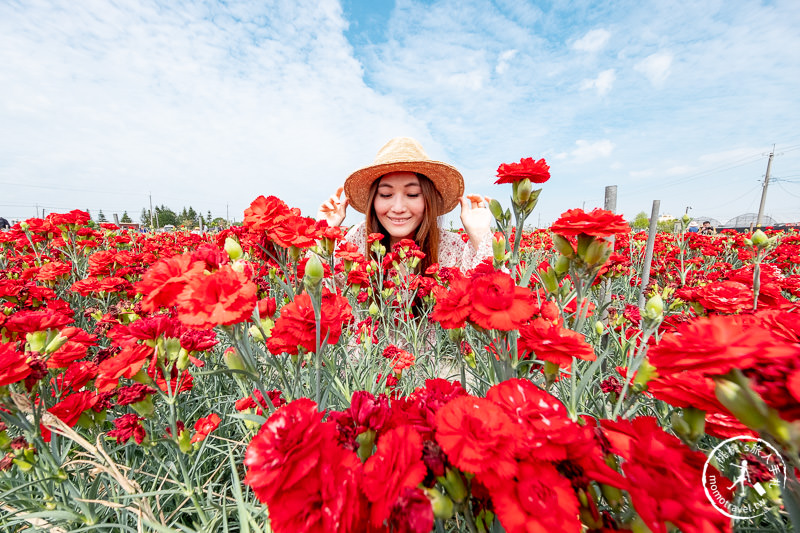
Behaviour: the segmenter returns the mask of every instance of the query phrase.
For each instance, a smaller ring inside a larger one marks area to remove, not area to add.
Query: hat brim
[[[344,186],[344,192],[349,201],[349,205],[361,213],[366,213],[370,187],[374,181],[391,172],[412,172],[422,174],[429,178],[441,195],[443,200],[443,211],[436,214],[439,216],[452,211],[458,204],[464,193],[464,185],[463,176],[455,167],[439,161],[425,160],[427,161],[404,161],[384,163],[363,168],[352,173],[346,180]]]

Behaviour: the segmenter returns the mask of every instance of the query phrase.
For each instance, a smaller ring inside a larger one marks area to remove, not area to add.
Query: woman
[[[443,267],[454,267],[466,272],[491,255],[491,215],[488,208],[489,199],[475,195],[463,196],[464,186],[463,177],[457,169],[445,163],[431,160],[417,141],[406,136],[391,140],[380,149],[372,165],[358,170],[349,176],[342,187],[321,206],[317,216],[317,220],[326,220],[331,227],[341,225],[345,218],[348,204],[366,216],[366,220],[352,228],[345,237],[345,241],[355,243],[366,257],[366,236],[372,232],[384,235],[383,245],[388,249],[402,239],[413,239],[425,255],[420,267],[423,272],[430,264],[438,263]],[[469,240],[466,244],[460,236],[439,227],[437,219],[461,203],[461,220]]]

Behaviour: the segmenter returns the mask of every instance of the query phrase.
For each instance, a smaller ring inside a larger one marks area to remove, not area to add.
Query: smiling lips
[[[398,225],[402,225],[407,223],[410,219],[410,217],[400,219],[398,218],[393,218],[389,217],[389,219],[393,224]]]

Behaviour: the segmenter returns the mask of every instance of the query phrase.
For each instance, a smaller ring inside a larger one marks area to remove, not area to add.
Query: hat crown
[[[399,137],[390,140],[379,150],[373,164],[377,165],[397,162],[412,161],[429,161],[430,159],[419,142],[412,138],[408,137]]]

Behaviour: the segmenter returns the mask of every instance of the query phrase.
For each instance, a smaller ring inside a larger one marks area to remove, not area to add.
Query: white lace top
[[[439,258],[438,262],[441,267],[459,268],[463,272],[473,269],[485,259],[492,256],[491,232],[487,232],[476,251],[469,242],[464,242],[459,234],[445,230],[440,227]],[[360,253],[366,256],[366,233],[365,222],[362,221],[349,230],[344,240],[358,246]]]

